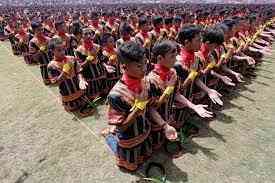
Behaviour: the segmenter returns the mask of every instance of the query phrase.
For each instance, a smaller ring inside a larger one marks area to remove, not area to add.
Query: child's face
[[[113,37],[109,37],[107,40],[107,47],[113,47],[114,45],[114,38]]]
[[[235,31],[232,29],[233,30],[229,30],[226,35],[227,35],[227,40],[228,40],[233,37]]]
[[[167,53],[163,56],[160,55],[159,57],[159,61],[158,61],[159,63],[167,68],[172,68],[174,65],[176,61],[177,51],[175,47],[174,49]]]
[[[122,36],[122,38],[126,39],[130,39],[131,36],[130,33],[126,32],[128,33],[123,33]]]
[[[53,51],[55,57],[60,58],[66,57],[65,56],[65,50],[63,45],[61,44],[59,45],[58,45],[55,47],[54,52]]]
[[[162,28],[163,27],[163,23],[159,23],[161,24],[157,24],[156,27],[158,28]]]
[[[149,23],[147,23],[141,27],[142,30],[146,32],[147,32],[151,29],[149,25]]]
[[[35,29],[35,34],[38,35],[42,35],[43,34],[42,31],[42,27],[39,27]]]
[[[201,36],[202,35],[198,34],[191,40],[191,45],[194,51],[199,51],[201,46]]]
[[[63,24],[59,26],[57,30],[59,31],[57,32],[67,32],[67,28],[66,28],[65,24]]]
[[[181,22],[179,21],[175,23],[175,25],[176,27],[180,27],[181,26]]]
[[[211,52],[216,49],[219,45],[215,43],[211,43],[213,44],[208,44],[208,48],[210,52]]]
[[[224,40],[227,41],[230,39],[229,31],[228,31],[224,33]]]
[[[86,32],[84,33],[83,34],[83,38],[84,40],[88,40],[93,38],[92,35],[92,33],[90,32]]]
[[[145,58],[142,58],[144,59],[140,62],[139,63],[133,62],[126,64],[125,65],[125,73],[131,77],[138,79],[142,79],[144,77],[145,73],[145,68],[146,70],[145,63]]]

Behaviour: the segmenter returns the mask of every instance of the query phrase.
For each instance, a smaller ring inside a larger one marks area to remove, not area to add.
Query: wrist
[[[168,123],[164,123],[160,126],[162,126],[162,129],[166,130],[168,126]]]

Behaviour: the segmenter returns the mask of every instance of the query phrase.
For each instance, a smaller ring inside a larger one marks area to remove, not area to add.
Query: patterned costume
[[[101,59],[105,64],[114,68],[116,70],[112,73],[108,73],[107,71],[106,84],[106,90],[109,91],[110,91],[119,79],[120,79],[121,75],[120,65],[117,58],[117,54],[115,49],[107,49],[107,48],[103,50],[103,54],[101,58]]]
[[[88,86],[85,92],[87,96],[91,99],[93,99],[105,93],[106,87],[106,70],[102,62],[98,59],[98,55],[100,50],[99,46],[95,44],[94,43],[92,47],[91,45],[90,51],[86,50],[83,48],[78,48],[76,52],[76,55],[78,58],[82,68],[82,72],[83,76],[87,81],[88,82]]]
[[[48,74],[47,67],[49,63],[48,46],[49,38],[47,37],[40,37],[42,38],[33,37],[29,43],[29,49],[31,60],[32,60],[40,65],[40,69],[43,81],[46,85],[51,84],[50,79]]]
[[[158,64],[156,64],[154,70],[151,71],[148,76],[149,80],[151,84],[151,89],[152,95],[153,97],[157,97],[159,99],[164,94],[169,96],[160,106],[157,111],[161,116],[163,120],[169,123],[169,125],[180,128],[178,127],[182,126],[178,124],[177,123],[174,118],[174,106],[176,91],[177,87],[175,87],[177,84],[177,75],[175,71],[176,70],[166,68]],[[161,147],[165,140],[165,136],[163,132],[163,127],[158,125],[154,120],[150,120],[152,123],[152,130],[151,134],[153,141],[153,149],[157,149]]]
[[[140,164],[141,164],[151,156],[152,150],[152,142],[150,137],[151,125],[146,116],[145,112],[135,118],[133,123],[132,122],[126,129],[122,127],[128,124],[124,124],[124,122],[131,111],[136,99],[147,100],[149,95],[148,90],[149,86],[149,82],[145,80],[142,81],[142,91],[139,93],[134,92],[128,88],[124,81],[120,80],[113,88],[110,92],[108,98],[108,121],[110,125],[115,125],[116,129],[115,134],[117,142],[116,151],[117,161],[117,165],[125,168],[132,171],[137,169]]]
[[[54,60],[49,63],[48,67],[48,71],[50,76],[52,80],[56,79],[62,74],[66,73],[66,76],[58,83],[59,89],[60,94],[62,98],[62,102],[65,109],[67,111],[71,112],[76,111],[80,109],[84,106],[85,103],[82,97],[83,97],[83,92],[79,87],[79,83],[77,75],[81,72],[81,68],[77,61],[72,57],[66,56],[63,61],[59,62],[55,61]]]

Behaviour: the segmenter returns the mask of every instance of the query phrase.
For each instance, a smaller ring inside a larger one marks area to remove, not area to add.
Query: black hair
[[[82,34],[82,30],[81,25],[79,21],[75,21],[75,23],[74,21],[70,27],[70,33],[75,35]]]
[[[222,22],[222,23],[226,25],[230,31],[231,30],[232,30],[235,25],[236,25],[236,21],[231,19],[227,19]]]
[[[104,33],[101,37],[101,42],[100,40],[101,44],[101,45],[105,45],[110,37],[114,37],[113,36],[112,34],[107,32],[108,33]]]
[[[171,17],[167,17],[167,19],[166,17],[164,21],[166,25],[168,24],[172,24],[173,22],[173,18]]]
[[[32,30],[35,31],[37,28],[41,28],[42,26],[43,25],[39,22],[32,22],[31,25]]]
[[[209,44],[211,44],[215,43],[219,45],[223,44],[224,40],[224,34],[220,29],[214,28],[209,28],[205,30],[203,35],[202,36],[202,42],[209,42]]]
[[[153,19],[153,25],[156,26],[163,23],[163,18],[160,16],[155,16]]]
[[[155,44],[152,50],[152,51],[154,55],[154,56],[158,57],[157,56],[161,55],[163,56],[169,52],[177,51],[176,50],[176,44],[173,42],[169,40],[165,40],[160,42],[159,42]]]
[[[99,16],[97,12],[93,12],[90,14],[90,18],[93,19],[97,19]]]
[[[92,29],[88,27],[89,28],[83,28],[82,30],[82,34],[88,33],[93,34],[95,34],[95,31]]]
[[[133,32],[133,30],[131,26],[127,23],[125,23],[121,25],[120,30],[120,34],[125,34],[126,33],[131,34],[129,33]]]
[[[223,23],[221,23],[217,25],[216,28],[221,30],[221,32],[222,30],[224,34],[225,33],[229,31],[229,27],[225,24]]]
[[[48,46],[49,50],[53,51],[56,47],[63,44],[63,42],[61,38],[52,38],[49,42]]]
[[[195,25],[189,25],[184,27],[182,27],[177,36],[177,42],[184,45],[184,44],[186,40],[191,41],[193,38],[201,33],[201,28]]]
[[[139,19],[139,26],[143,26],[147,24],[147,18],[145,16],[141,16]]]
[[[249,21],[250,25],[251,24],[256,21],[257,18],[255,14],[253,14],[248,17]]]
[[[138,43],[131,41],[132,42],[128,42],[120,46],[118,50],[118,59],[120,63],[125,64],[131,63],[134,62],[140,62],[144,59],[145,53],[145,49],[138,44]]]
[[[55,22],[55,28],[58,29],[58,27],[65,24],[66,23],[62,20],[59,20]]]
[[[174,19],[175,22],[177,23],[182,21],[182,17],[178,16],[177,15]]]
[[[160,42],[159,42],[155,44],[152,50],[154,63],[156,63],[157,59],[157,58],[159,55],[164,56],[168,53],[171,52],[176,52],[177,50],[176,44],[173,42],[169,40],[165,40]]]

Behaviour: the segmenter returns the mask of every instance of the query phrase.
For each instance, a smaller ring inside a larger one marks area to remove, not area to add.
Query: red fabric
[[[147,39],[149,37],[147,32],[141,31],[141,33],[144,39]]]
[[[155,31],[157,34],[158,36],[160,33],[161,27],[157,26],[159,27],[155,27]]]
[[[86,50],[90,51],[93,47],[93,43],[92,40],[88,39],[89,40],[84,40],[84,46],[85,50]]]
[[[142,89],[142,83],[140,79],[136,79],[131,77],[126,74],[123,74],[122,79],[122,80],[128,88],[130,90],[134,92],[135,93],[139,93],[137,94],[141,93]]]
[[[168,32],[172,27],[172,25],[166,25],[165,28]]]
[[[195,60],[195,53],[193,51],[189,51],[183,48],[181,50],[181,55],[183,64],[187,66],[189,69],[194,62]]]
[[[114,19],[112,18],[110,18],[108,22],[110,26],[113,26],[114,24]]]
[[[104,50],[108,53],[114,53],[115,52],[114,47],[106,47],[108,46],[104,47]]]
[[[162,81],[164,81],[168,80],[171,76],[170,68],[168,68],[160,64],[155,64],[154,66],[154,70],[160,77]]]
[[[24,29],[21,29],[18,33],[21,37],[25,37],[26,35],[26,31],[25,33]]]
[[[62,37],[60,38],[65,38],[66,37],[66,33],[64,32],[58,32],[58,36]]]
[[[176,32],[178,32],[180,28],[180,27],[175,25],[174,28]]]
[[[123,36],[123,41],[128,41],[132,38],[131,37],[130,35],[125,35],[127,36]]]
[[[66,63],[67,61],[67,57],[65,56],[62,58],[55,58],[54,60],[57,62],[62,63]]]
[[[94,20],[92,21],[92,25],[94,28],[98,28],[99,27],[98,23],[99,25],[99,21],[98,20]]]
[[[52,21],[48,21],[44,23],[50,28],[53,29],[54,27],[54,25]]]
[[[36,36],[38,41],[41,43],[46,43],[47,40],[45,36],[41,33],[42,34],[39,34]]]
[[[201,52],[205,60],[208,56],[209,54],[209,49],[207,44],[203,43],[201,46],[200,52]]]
[[[30,26],[26,23],[24,23],[23,26],[24,29],[28,29],[29,27]]]

